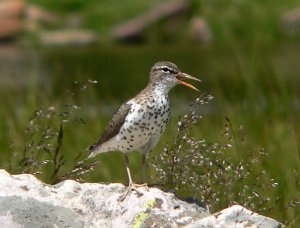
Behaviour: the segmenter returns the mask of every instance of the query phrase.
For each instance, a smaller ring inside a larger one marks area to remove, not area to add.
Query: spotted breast
[[[168,97],[158,93],[146,93],[142,95],[144,96],[139,96],[138,99],[133,99],[128,102],[131,106],[131,108],[125,120],[125,122],[121,128],[116,140],[119,141],[117,149],[123,152],[127,152],[135,150],[145,153],[152,149],[157,143],[161,135],[164,131],[168,122],[170,113],[170,109],[169,104]]]

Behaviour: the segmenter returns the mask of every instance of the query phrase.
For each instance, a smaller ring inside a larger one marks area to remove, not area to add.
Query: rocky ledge
[[[238,205],[233,206],[211,215],[207,210],[196,205],[185,202],[178,199],[171,193],[167,193],[155,188],[138,188],[142,192],[144,196],[139,196],[132,192],[122,203],[117,200],[125,190],[125,186],[121,184],[114,184],[80,183],[70,180],[64,181],[55,185],[48,185],[40,181],[32,175],[27,174],[15,175],[11,175],[4,170],[0,170],[0,227],[10,228],[29,227],[180,227],[184,226],[189,227],[282,227],[283,225],[272,219],[250,211],[243,207]]]

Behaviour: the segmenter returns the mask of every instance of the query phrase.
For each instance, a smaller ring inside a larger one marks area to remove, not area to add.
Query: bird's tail
[[[88,153],[89,151],[89,157],[88,155],[87,159],[91,158],[95,156],[99,153],[98,151],[98,147],[99,147],[98,143],[94,143],[96,144],[93,144],[87,148]]]
[[[92,145],[88,148],[89,153],[90,153],[88,157],[86,158],[88,159],[93,157],[101,153],[103,153],[115,150],[115,148],[112,148],[108,143],[104,143],[100,144],[98,143],[96,143]]]

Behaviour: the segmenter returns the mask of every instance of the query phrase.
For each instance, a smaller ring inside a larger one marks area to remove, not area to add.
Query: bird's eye
[[[172,71],[167,67],[162,67],[161,70],[166,73],[170,73]]]

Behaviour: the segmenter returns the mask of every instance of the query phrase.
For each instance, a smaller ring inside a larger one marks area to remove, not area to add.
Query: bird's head
[[[192,76],[185,73],[181,72],[178,68],[174,63],[162,61],[163,62],[158,62],[151,68],[150,77],[150,83],[154,85],[162,85],[166,86],[167,89],[171,89],[173,87],[177,84],[181,84],[189,88],[194,90],[199,91],[197,88],[190,84],[184,81],[184,80],[189,79],[199,81],[202,81]]]

